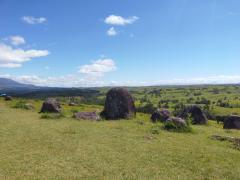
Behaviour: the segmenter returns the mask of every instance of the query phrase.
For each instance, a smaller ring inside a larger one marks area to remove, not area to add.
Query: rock
[[[169,118],[171,114],[169,110],[165,109],[159,109],[153,113],[151,117],[151,121],[155,123],[155,122],[160,121],[160,122],[164,122]]]
[[[100,116],[95,112],[80,112],[76,113],[72,116],[75,118],[81,120],[81,119],[84,120],[88,120],[99,121],[100,120]]]
[[[232,143],[233,143],[233,148],[239,150],[240,150],[240,138],[234,137],[224,136],[218,135],[214,135],[210,137],[211,139],[221,141],[228,141]]]
[[[76,106],[76,104],[77,103],[71,102],[67,105],[72,106]]]
[[[14,99],[10,96],[5,96],[5,101],[12,101]]]
[[[43,103],[40,113],[50,112],[48,113],[60,113],[61,111],[61,106],[59,102],[55,99],[51,98],[49,98]]]
[[[224,129],[236,129],[240,130],[240,116],[232,115],[233,116],[229,116],[224,122]]]
[[[240,141],[240,139],[238,138],[226,136],[216,135],[212,135],[210,138],[214,140],[223,141],[230,141],[228,142]]]
[[[187,125],[184,119],[177,117],[171,117],[167,119],[166,124],[173,123],[174,127],[172,127],[173,128],[182,128],[187,127]],[[168,129],[171,129],[171,127],[172,126],[166,126],[166,125],[164,126]]]
[[[107,93],[104,110],[101,112],[101,116],[108,120],[127,119],[131,118],[136,116],[136,110],[133,97],[131,95],[126,89],[122,88],[113,88]]]
[[[205,114],[202,109],[198,106],[197,105],[194,105],[186,107],[180,115],[179,117],[183,118],[184,119],[188,118],[189,114],[192,119],[192,123],[195,124],[204,125],[202,124],[207,124],[208,119],[207,118]]]
[[[32,104],[28,103],[27,103],[23,106],[25,106],[27,110],[33,110],[34,108],[34,106]]]

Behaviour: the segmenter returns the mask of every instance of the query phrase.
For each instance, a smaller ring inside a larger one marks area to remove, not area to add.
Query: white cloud
[[[0,64],[0,68],[17,68],[22,66],[22,64],[12,63],[3,63],[5,64]]]
[[[95,77],[100,77],[104,75],[104,73],[105,73],[109,72],[114,71],[116,70],[116,66],[114,61],[111,59],[100,59],[98,60],[93,62],[92,64],[88,65],[84,65],[80,67],[79,71],[80,73]]]
[[[33,49],[29,50],[18,49],[20,48],[15,49],[12,47],[3,43],[0,43],[0,67],[8,67],[10,68],[19,67],[23,64],[22,63],[32,60],[34,58],[41,57],[49,55],[49,52],[46,50],[37,50]]]
[[[112,27],[107,31],[107,35],[110,36],[116,36],[118,34],[114,27]]]
[[[25,39],[23,37],[19,36],[10,36],[9,39],[12,45],[17,46],[23,44],[25,44]]]
[[[106,17],[104,22],[107,24],[114,25],[119,25],[123,26],[125,25],[134,23],[135,21],[139,19],[137,16],[132,16],[128,18],[125,18],[121,16],[111,15],[107,17]]]
[[[189,78],[176,79],[168,80],[163,80],[155,82],[149,82],[127,81],[119,82],[115,81],[111,81],[107,82],[102,80],[96,79],[90,79],[85,77],[81,77],[77,74],[70,74],[68,75],[56,77],[42,77],[34,75],[24,75],[20,76],[8,75],[0,75],[0,77],[3,77],[12,79],[22,83],[38,85],[38,86],[61,87],[90,87],[113,86],[139,86],[162,85],[191,85],[196,84],[194,85],[203,84],[230,84],[239,83],[240,81],[240,75],[222,75],[216,76]]]
[[[41,24],[46,22],[48,20],[44,17],[42,17],[36,18],[32,16],[23,16],[21,19],[25,22],[29,24]]]

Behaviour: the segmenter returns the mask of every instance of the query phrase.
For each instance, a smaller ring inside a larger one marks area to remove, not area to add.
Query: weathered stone
[[[174,126],[178,128],[182,128],[187,127],[187,125],[184,119],[177,117],[171,117],[167,119],[166,123],[171,123],[169,122],[173,123]]]
[[[79,120],[88,120],[99,121],[100,120],[100,116],[95,112],[80,112],[76,113],[72,116],[75,118]]]
[[[5,101],[12,101],[14,99],[10,96],[5,96]]]
[[[135,117],[136,113],[136,110],[133,97],[131,95],[126,89],[122,88],[112,88],[107,94],[104,110],[102,111],[101,116],[108,120],[127,119],[134,117]]]
[[[195,124],[204,125],[202,124],[207,124],[208,119],[207,118],[205,114],[202,109],[198,106],[196,105],[194,105],[186,107],[180,115],[179,117],[183,118],[184,119],[188,118],[189,115],[192,119],[192,123]]]
[[[27,110],[33,110],[34,108],[34,106],[32,104],[28,103],[27,103],[24,105]]]
[[[43,104],[40,112],[43,113],[47,112],[52,113],[60,113],[61,111],[61,106],[59,102],[55,99],[51,98],[48,98]]]
[[[161,121],[159,122],[164,122],[169,118],[171,114],[169,110],[165,109],[159,109],[153,113],[151,117],[151,121],[155,123],[156,122]]]
[[[224,129],[236,129],[240,130],[240,116],[232,115],[233,116],[229,116],[224,122]]]
[[[228,141],[232,143],[233,143],[233,148],[239,150],[240,150],[240,138],[234,137],[224,136],[218,135],[214,135],[210,137],[211,139],[221,141]]]
[[[67,105],[72,106],[76,106],[77,104],[73,102],[71,102]]]

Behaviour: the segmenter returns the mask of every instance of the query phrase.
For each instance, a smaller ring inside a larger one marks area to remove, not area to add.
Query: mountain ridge
[[[11,79],[7,78],[0,78],[0,89],[9,89],[22,88],[31,89],[35,89],[39,87],[36,86],[31,84],[27,84],[21,83]]]

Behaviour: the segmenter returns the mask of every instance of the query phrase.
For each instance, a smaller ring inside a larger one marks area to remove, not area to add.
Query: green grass
[[[37,113],[38,109],[31,111],[10,108],[15,102],[0,102],[0,179],[165,179],[188,179],[192,180],[197,179],[239,179],[240,175],[240,151],[233,148],[231,143],[211,140],[209,137],[214,134],[238,137],[240,137],[240,132],[233,130],[224,131],[221,126],[212,121],[206,126],[193,126],[193,133],[179,133],[169,132],[161,128],[162,124],[158,124],[157,134],[152,132],[155,126],[149,122],[149,115],[142,114],[138,114],[137,118],[132,120],[91,122],[87,121],[78,121],[71,118],[71,108],[64,105],[66,117],[59,119],[41,119],[41,115]],[[73,109],[95,110],[102,107],[97,106],[84,105],[81,107],[73,107]],[[36,107],[40,107],[40,102],[30,101]]]
[[[42,113],[41,115],[41,119],[60,119],[65,117],[66,116],[62,113]]]

